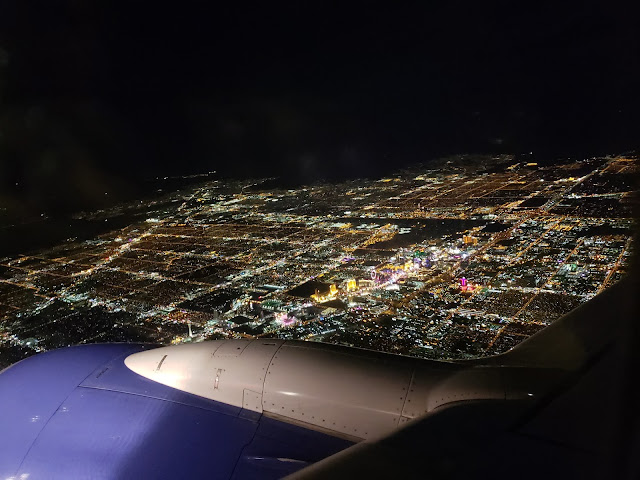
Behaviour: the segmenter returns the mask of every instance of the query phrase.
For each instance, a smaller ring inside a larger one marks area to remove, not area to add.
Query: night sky
[[[374,2],[298,2],[285,8],[263,1],[259,6],[238,2],[116,2],[4,0],[0,7],[0,202],[26,217],[46,208],[70,211],[101,204],[107,191],[114,198],[130,198],[141,192],[143,179],[212,171],[238,177],[278,175],[294,183],[380,175],[402,166],[450,153],[519,153],[533,151],[537,158],[622,152],[638,147],[639,67],[638,31],[633,13],[611,2],[386,2],[387,7],[372,6]]]

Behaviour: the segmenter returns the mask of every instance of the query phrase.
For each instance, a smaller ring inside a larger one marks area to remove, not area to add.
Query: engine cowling
[[[493,399],[500,400],[531,397],[548,387],[549,375],[545,372],[528,375],[535,380],[529,385],[511,370],[498,366],[466,365],[462,362],[439,362],[312,342],[256,339],[211,341],[159,348],[130,355],[125,361],[128,368],[145,377],[171,387],[220,402],[307,426],[356,440],[369,439],[385,435],[406,422],[452,402]],[[513,386],[511,379],[517,379],[523,385]]]

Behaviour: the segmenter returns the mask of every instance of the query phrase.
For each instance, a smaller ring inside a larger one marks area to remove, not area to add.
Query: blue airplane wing
[[[48,352],[22,361],[3,372],[0,378],[0,407],[11,415],[0,415],[0,478],[279,478],[351,445],[348,441],[262,416],[242,409],[196,396],[146,379],[134,373],[124,365],[124,358],[132,353],[153,347],[142,345],[114,344],[81,346]]]

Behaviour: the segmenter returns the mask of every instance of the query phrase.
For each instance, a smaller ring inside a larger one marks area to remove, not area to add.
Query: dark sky
[[[385,2],[387,7],[372,6],[377,2],[296,2],[296,6],[276,7],[272,1],[255,4],[232,2],[51,1],[7,0],[0,3],[0,177],[3,183],[0,201],[38,208],[47,201],[72,209],[107,191],[117,197],[132,193],[141,178],[216,170],[234,176],[282,175],[300,182],[374,174],[445,153],[533,151],[540,156],[618,152],[637,147],[640,72],[637,28],[634,13],[612,2]]]

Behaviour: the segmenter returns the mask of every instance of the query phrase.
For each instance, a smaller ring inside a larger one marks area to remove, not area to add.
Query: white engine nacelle
[[[125,359],[126,366],[140,375],[168,386],[216,401],[268,415],[319,430],[325,430],[357,441],[385,435],[405,422],[448,403],[478,399],[496,399],[521,398],[535,394],[526,388],[512,389],[501,367],[468,366],[462,363],[431,361],[358,349],[311,342],[257,339],[211,341],[153,349],[133,354]],[[541,388],[549,383],[541,380]]]

